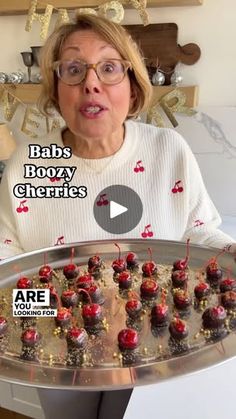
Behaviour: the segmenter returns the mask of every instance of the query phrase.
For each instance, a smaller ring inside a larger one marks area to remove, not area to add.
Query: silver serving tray
[[[44,263],[44,254],[47,253],[47,261],[55,270],[60,268],[69,262],[72,246],[75,250],[75,263],[86,266],[89,257],[98,252],[105,262],[107,267],[107,274],[111,280],[110,284],[104,291],[111,301],[105,304],[106,315],[111,325],[109,333],[104,334],[105,343],[102,347],[104,351],[101,362],[94,356],[95,361],[93,366],[84,366],[80,368],[70,367],[57,363],[51,366],[45,362],[33,363],[20,360],[18,352],[7,351],[4,355],[0,355],[0,380],[36,387],[83,390],[87,391],[100,389],[109,390],[121,389],[154,383],[206,369],[218,364],[222,364],[236,355],[236,335],[233,330],[223,339],[215,343],[209,342],[203,337],[195,342],[192,334],[190,338],[192,344],[189,352],[174,356],[165,352],[155,353],[154,348],[166,343],[165,338],[156,338],[147,331],[148,313],[146,316],[144,332],[141,332],[141,348],[143,356],[137,365],[129,367],[124,367],[116,360],[112,360],[111,351],[106,361],[106,354],[110,345],[112,351],[117,348],[117,332],[126,327],[126,315],[123,309],[112,311],[112,303],[125,300],[115,298],[117,291],[117,286],[112,279],[111,261],[117,258],[117,252],[113,241],[96,241],[70,244],[36,251],[22,255],[0,262],[0,288],[6,288],[13,287],[19,277],[15,272],[16,265],[24,275],[35,275]],[[147,251],[148,247],[152,247],[153,259],[158,265],[172,265],[174,260],[185,258],[186,244],[178,242],[155,240],[119,240],[123,256],[129,251],[137,253],[140,264],[149,259]],[[216,249],[190,245],[190,260],[189,264],[191,271],[201,268],[206,262],[217,254]],[[219,263],[224,270],[231,268],[233,277],[236,273],[236,265],[231,255],[225,254],[220,256]],[[186,320],[195,333],[201,328],[201,314],[196,314],[192,307],[191,314]],[[196,283],[193,275],[190,286],[192,291]],[[65,345],[62,340],[58,340],[58,345]]]

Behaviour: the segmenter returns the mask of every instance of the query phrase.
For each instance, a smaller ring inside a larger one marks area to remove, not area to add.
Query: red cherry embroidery
[[[26,200],[22,200],[24,201],[20,201],[20,203],[18,207],[16,209],[17,213],[28,212],[29,210],[28,206],[23,205],[28,201]]]
[[[134,170],[135,173],[144,172],[145,170],[145,169],[142,164],[142,160],[140,160],[136,162],[136,165],[133,170]]]
[[[96,202],[97,206],[101,206],[105,205],[104,206],[108,205],[109,201],[105,198],[107,194],[102,194],[101,196],[100,194],[99,200]]]
[[[64,237],[65,236],[62,236],[58,237],[55,244],[54,245],[54,246],[58,245],[62,245],[65,244]]]
[[[61,178],[55,177],[51,178],[49,178],[49,181],[54,182],[58,182],[62,179]]]
[[[176,180],[174,187],[172,189],[172,193],[176,194],[178,191],[179,193],[183,192],[183,188],[181,184],[181,180],[177,181]]]
[[[195,220],[194,223],[194,227],[196,227],[200,226],[204,224],[204,222],[198,219],[199,220]]]
[[[151,224],[149,224],[145,226],[144,230],[141,234],[141,237],[144,238],[148,238],[153,237],[153,235],[154,233],[150,230],[151,226]]]

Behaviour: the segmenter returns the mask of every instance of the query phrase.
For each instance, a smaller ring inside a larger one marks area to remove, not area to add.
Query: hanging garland
[[[4,117],[7,121],[11,121],[20,103],[25,109],[23,120],[21,127],[21,131],[33,138],[38,138],[36,130],[39,128],[40,124],[37,118],[41,120],[45,118],[47,133],[55,129],[60,127],[60,122],[59,118],[53,118],[50,125],[49,118],[45,117],[34,107],[27,105],[16,96],[13,91],[13,86],[10,88],[0,84],[0,104],[2,104]],[[180,112],[188,115],[192,115],[196,113],[194,110],[185,106],[186,100],[186,95],[178,88],[164,95],[156,102],[151,106],[147,114],[147,123],[151,123],[158,126],[165,126],[164,121],[160,111],[160,107],[164,112],[175,128],[179,124],[174,116],[174,112]],[[40,2],[37,0],[31,0],[27,17],[25,28],[26,31],[30,32],[34,21],[39,21],[41,25],[40,32],[40,39],[45,40],[47,36],[53,10],[57,10],[57,18],[55,26],[57,27],[70,21],[67,9],[63,8],[57,8],[48,3]],[[122,3],[116,0],[112,0],[101,5],[95,8],[79,8],[74,10],[75,14],[82,13],[102,15],[117,23],[121,23],[124,17],[124,9]],[[149,25],[149,17],[146,8],[147,4],[147,0],[124,0],[123,3],[130,4],[137,10],[144,25]],[[37,7],[45,7],[45,13],[37,13]]]

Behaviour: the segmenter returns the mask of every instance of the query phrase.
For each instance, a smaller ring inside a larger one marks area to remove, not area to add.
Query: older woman
[[[135,43],[122,27],[103,18],[90,15],[78,15],[76,22],[64,25],[54,31],[47,41],[42,51],[41,68],[43,87],[40,105],[47,115],[54,106],[67,123],[62,130],[54,131],[40,141],[40,146],[30,142],[19,147],[5,171],[1,187],[0,210],[0,257],[7,257],[15,254],[53,245],[61,241],[68,242],[115,238],[117,234],[107,231],[99,225],[93,215],[93,207],[100,192],[112,185],[124,185],[136,192],[142,200],[142,215],[134,227],[122,234],[122,238],[143,238],[148,237],[173,240],[185,240],[190,237],[192,242],[219,247],[233,244],[233,239],[219,230],[220,218],[205,189],[196,161],[187,144],[174,130],[158,128],[132,120],[148,108],[152,90],[142,58]],[[130,391],[106,393],[53,393],[41,390],[41,398],[46,410],[46,417],[68,417],[95,418],[99,414],[100,419],[108,417],[119,418],[123,415]],[[71,169],[65,173],[63,168],[53,185],[50,181],[51,168],[45,178],[30,177],[30,171],[37,170],[31,166],[48,168],[66,167]],[[58,158],[60,151],[59,147],[65,147],[62,158]],[[46,403],[46,397],[51,398],[51,403]],[[25,183],[30,183],[26,192]]]

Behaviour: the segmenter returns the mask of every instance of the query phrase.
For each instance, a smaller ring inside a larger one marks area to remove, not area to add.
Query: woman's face
[[[118,136],[123,135],[123,123],[127,116],[132,101],[130,81],[127,72],[124,78],[119,84],[113,85],[107,85],[101,82],[93,69],[88,69],[86,77],[79,85],[71,86],[66,84],[59,79],[58,82],[58,100],[62,116],[71,132],[78,138],[95,139],[107,139]],[[90,64],[109,59],[122,59],[118,51],[96,33],[91,30],[81,30],[70,35],[65,42],[62,49],[60,60],[80,59]],[[96,113],[90,111],[95,108],[94,107],[100,110]]]

